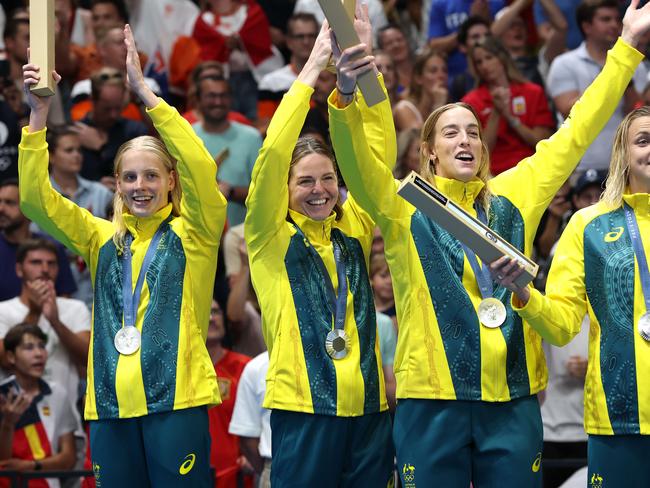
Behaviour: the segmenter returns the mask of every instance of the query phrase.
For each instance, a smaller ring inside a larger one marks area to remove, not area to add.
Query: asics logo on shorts
[[[542,458],[542,453],[538,452],[536,457],[531,467],[531,471],[536,473],[540,470]]]
[[[184,460],[179,469],[179,473],[182,475],[185,475],[190,472],[194,465],[196,459],[196,455],[194,454],[188,454],[184,459]]]
[[[611,232],[607,233],[604,237],[604,241],[608,243],[614,242],[618,240],[621,236],[625,228],[621,227],[615,227]]]

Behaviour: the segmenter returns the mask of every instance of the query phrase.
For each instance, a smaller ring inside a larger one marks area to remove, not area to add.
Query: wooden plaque
[[[474,251],[482,261],[489,264],[505,255],[517,261],[523,265],[524,271],[515,283],[522,288],[534,279],[538,271],[538,265],[500,236],[447,197],[416,173],[412,171],[402,182],[398,188],[397,193],[436,222],[453,236]]]
[[[29,18],[30,32],[30,62],[39,66],[41,79],[38,84],[31,86],[31,91],[40,96],[53,96],[57,87],[51,72],[55,69],[55,15],[54,4],[55,0],[30,0]]]
[[[334,31],[339,45],[342,50],[361,43],[357,35],[353,25],[354,7],[354,2],[346,0],[346,6],[339,0],[318,0],[321,7],[328,21],[330,26]],[[370,107],[384,100],[385,95],[375,73],[371,71],[364,74],[357,79],[357,84],[363,94],[366,104]],[[350,17],[349,12],[350,7],[352,7],[352,17]]]

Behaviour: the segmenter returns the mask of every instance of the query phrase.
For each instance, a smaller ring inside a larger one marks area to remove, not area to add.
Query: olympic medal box
[[[401,183],[397,191],[398,194],[432,219],[456,238],[475,252],[483,262],[490,263],[505,255],[517,261],[523,265],[524,271],[515,283],[522,288],[534,279],[538,271],[538,265],[476,218],[472,216],[421,177],[415,172],[411,172]]]

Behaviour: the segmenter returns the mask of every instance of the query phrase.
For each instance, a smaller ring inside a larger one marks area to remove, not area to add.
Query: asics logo
[[[604,241],[608,243],[614,242],[618,240],[621,236],[625,228],[621,227],[615,227],[611,232],[607,233],[604,237]]]
[[[184,459],[184,460],[179,469],[179,473],[182,475],[185,475],[190,472],[194,465],[196,459],[196,455],[194,454],[188,454]]]
[[[540,470],[542,458],[542,453],[538,452],[536,457],[531,467],[531,471],[536,473]]]

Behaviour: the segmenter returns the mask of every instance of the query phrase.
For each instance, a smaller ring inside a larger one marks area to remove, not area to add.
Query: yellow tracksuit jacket
[[[113,344],[114,336],[123,325],[122,260],[112,240],[115,231],[112,222],[97,218],[54,190],[48,176],[48,153],[44,130],[33,133],[23,130],[19,156],[20,193],[23,212],[47,232],[83,258],[89,266],[95,294],[87,375],[88,384],[84,417],[89,420],[135,417],[220,402],[215,372],[205,346],[215,272],[217,250],[225,219],[226,202],[217,189],[215,163],[188,123],[171,107],[161,100],[157,106],[148,111],[167,148],[178,163],[178,171],[183,192],[180,217],[171,218],[145,279],[137,311],[136,327],[142,332],[141,350],[129,356],[119,355]],[[125,222],[134,239],[132,245],[132,286],[134,286],[148,246],[157,228],[170,215],[172,208],[170,203],[150,217],[139,219],[125,212]]]
[[[324,221],[316,221],[288,208],[288,179],[291,156],[307,113],[313,89],[297,80],[285,95],[272,120],[253,172],[247,203],[248,210],[245,222],[245,237],[248,248],[252,279],[261,308],[263,332],[270,356],[264,407],[309,413],[337,416],[357,416],[386,410],[385,388],[376,330],[375,309],[367,271],[374,224],[368,215],[350,198],[344,203],[342,217],[337,219],[334,213]],[[347,311],[344,329],[350,339],[350,350],[345,358],[335,361],[327,355],[324,345],[327,333],[333,328],[332,315],[328,307],[328,297],[319,269],[309,254],[306,241],[297,234],[294,224],[301,229],[324,263],[334,288],[339,289],[332,245],[333,231],[342,237],[348,282]],[[390,106],[386,102],[380,106],[362,109],[372,147],[378,149],[382,157],[394,158],[395,136],[384,125],[386,112],[390,117]]]
[[[590,321],[589,346],[589,361],[585,385],[585,428],[587,433],[600,435],[639,434],[650,434],[650,382],[646,373],[650,370],[650,344],[641,337],[637,329],[638,319],[646,312],[646,308],[638,269],[622,206],[614,209],[602,202],[575,213],[559,240],[547,281],[546,296],[531,288],[531,298],[524,308],[514,309],[546,340],[557,345],[566,345],[580,330],[582,319],[588,313]],[[624,200],[634,210],[644,246],[646,256],[650,256],[650,194],[624,194]]]
[[[481,297],[475,277],[458,241],[425,215],[396,194],[396,184],[386,163],[377,160],[369,150],[362,131],[360,114],[354,103],[340,110],[330,99],[330,129],[341,171],[352,195],[380,226],[385,242],[385,251],[393,280],[399,328],[398,344],[394,363],[398,398],[449,399],[501,402],[533,394],[546,387],[547,374],[540,338],[536,331],[522,321],[510,306],[510,292],[502,287],[495,287],[494,296],[507,305],[507,319],[500,328],[490,329],[480,325],[476,312]],[[488,225],[524,253],[530,256],[533,241],[541,216],[555,194],[577,165],[582,155],[612,114],[616,101],[621,97],[643,56],[620,39],[610,52],[602,72],[574,106],[568,119],[554,135],[538,144],[535,154],[523,160],[516,167],[488,181],[491,197]],[[473,204],[483,185],[478,179],[468,183],[436,177],[434,182],[438,188],[472,215],[476,215]]]

